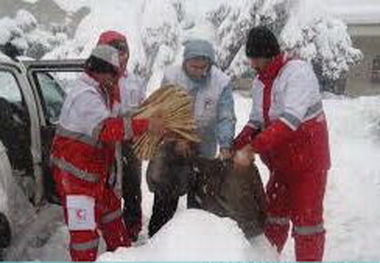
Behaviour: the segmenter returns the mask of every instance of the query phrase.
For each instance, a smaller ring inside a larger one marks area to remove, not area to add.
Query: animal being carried
[[[262,233],[266,217],[265,212],[265,195],[263,185],[257,168],[253,163],[249,166],[242,168],[234,168],[232,160],[225,160],[204,158],[194,154],[190,157],[184,157],[176,152],[176,144],[179,142],[175,140],[167,140],[161,146],[157,155],[149,162],[147,173],[148,188],[155,194],[153,211],[149,226],[149,235],[151,236],[157,232],[162,226],[172,218],[176,210],[179,197],[187,193],[192,198],[188,198],[188,208],[199,208],[210,212],[222,217],[229,217],[236,221],[248,239],[250,239]],[[195,196],[196,204],[190,202]]]
[[[246,167],[234,168],[232,159],[223,160],[201,157],[199,139],[193,113],[193,106],[192,99],[180,85],[163,85],[147,98],[136,113],[134,117],[149,117],[154,112],[161,112],[168,130],[166,134],[156,135],[146,133],[134,142],[134,149],[137,155],[144,159],[150,159],[147,172],[148,187],[154,194],[154,200],[152,216],[149,223],[149,236],[153,236],[160,228],[172,218],[177,208],[179,197],[188,193],[188,208],[199,208],[223,217],[229,217],[235,220],[249,239],[263,232],[263,228],[265,220],[265,195],[261,179],[257,169],[253,163]],[[188,145],[186,153],[182,151],[184,144]]]

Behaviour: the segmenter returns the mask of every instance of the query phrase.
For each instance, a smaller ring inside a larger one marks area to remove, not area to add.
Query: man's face
[[[268,58],[263,58],[260,57],[256,58],[249,58],[250,62],[251,68],[257,71],[258,72],[262,71],[268,64],[270,61],[270,59]]]
[[[206,76],[207,73],[210,67],[210,61],[204,58],[193,58],[185,61],[184,66],[186,72],[191,78],[200,79]]]

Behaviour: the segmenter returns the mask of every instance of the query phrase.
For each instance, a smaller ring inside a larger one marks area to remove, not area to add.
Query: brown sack
[[[254,164],[242,170],[234,170],[232,161],[225,161],[204,159],[199,161],[199,171],[194,184],[196,195],[201,199],[201,208],[208,211],[223,217],[229,217],[235,220],[246,236],[247,238],[251,238],[262,233],[266,217],[265,213],[266,201],[265,194],[261,178],[257,168]]]

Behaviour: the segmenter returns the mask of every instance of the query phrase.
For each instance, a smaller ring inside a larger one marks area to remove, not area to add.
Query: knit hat
[[[119,55],[117,49],[114,48],[108,45],[97,45],[92,51],[90,56],[97,58],[115,67],[115,68],[119,68],[120,66]]]
[[[122,34],[116,31],[110,30],[109,31],[105,31],[99,36],[98,45],[102,44],[104,45],[108,45],[112,46],[120,51],[124,51],[129,52],[128,44],[127,42],[127,38]]]
[[[215,52],[213,47],[210,42],[200,39],[193,39],[186,42],[183,56],[185,61],[194,58],[200,57],[204,57],[210,60],[212,62],[210,63],[215,63]]]
[[[263,26],[255,27],[250,30],[246,44],[246,53],[247,57],[254,58],[259,58],[257,57],[266,58],[270,58],[274,57],[280,53],[280,47],[277,39],[275,35],[267,28]]]

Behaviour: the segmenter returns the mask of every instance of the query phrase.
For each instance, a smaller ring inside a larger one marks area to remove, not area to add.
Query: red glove
[[[254,139],[251,143],[251,146],[259,153],[267,152],[272,150],[287,142],[292,136],[294,132],[289,126],[280,120],[277,120],[264,130],[257,136]]]
[[[236,151],[242,149],[245,145],[249,144],[258,133],[258,130],[253,127],[252,125],[248,124],[244,126],[244,127],[237,137],[233,140],[233,149]]]
[[[111,142],[120,141],[123,139],[124,135],[124,123],[122,118],[109,118],[104,121],[102,129],[100,134],[99,135],[99,139],[105,142]]]

